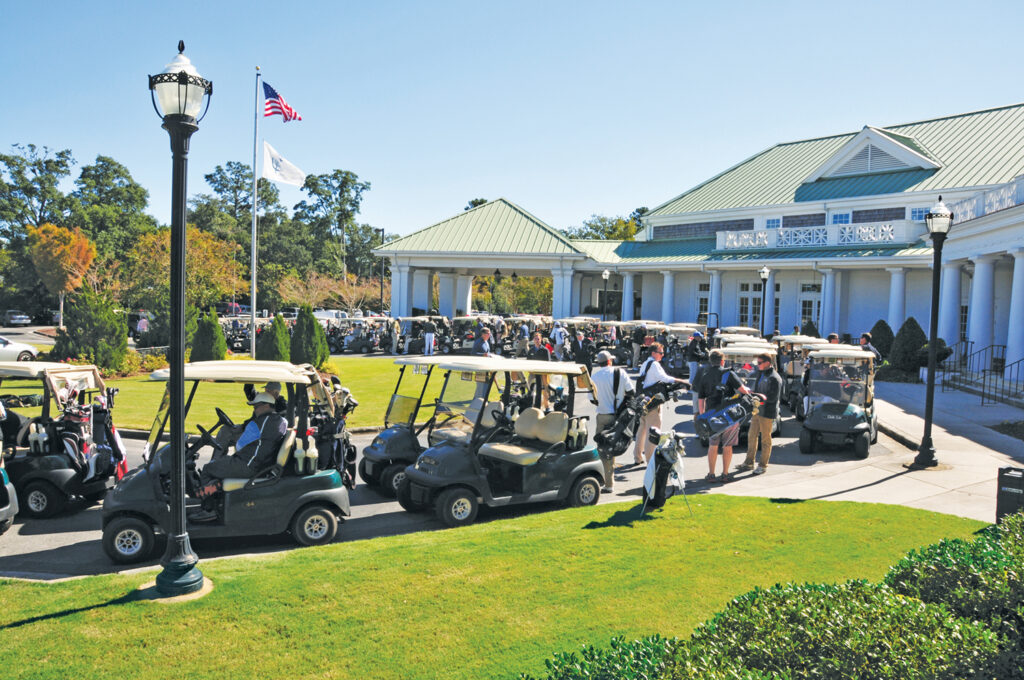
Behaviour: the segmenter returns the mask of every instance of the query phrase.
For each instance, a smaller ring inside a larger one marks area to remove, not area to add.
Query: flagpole
[[[256,288],[257,277],[256,273],[257,251],[257,220],[258,200],[257,189],[259,173],[257,164],[259,128],[260,78],[261,78],[260,67],[256,65],[256,79],[254,99],[254,127],[252,200],[251,247],[251,285],[250,306],[251,310],[250,317],[250,352],[252,360],[256,358],[256,309],[257,305]]]

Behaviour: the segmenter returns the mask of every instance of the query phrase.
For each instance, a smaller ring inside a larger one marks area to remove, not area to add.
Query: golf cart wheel
[[[155,540],[153,529],[149,522],[136,517],[121,517],[110,522],[103,530],[102,544],[105,552],[115,563],[124,564],[140,562],[146,560],[153,551]]]
[[[13,518],[7,518],[9,519],[0,522],[0,535],[1,535],[8,531],[13,524]]]
[[[799,449],[802,454],[810,454],[813,452],[814,434],[809,430],[805,428],[801,430],[799,438]]]
[[[474,522],[478,511],[478,503],[475,493],[465,488],[454,488],[443,491],[436,501],[435,508],[438,517],[446,526],[451,527],[467,526]]]
[[[402,464],[393,464],[384,469],[381,475],[380,482],[380,492],[385,495],[391,497],[395,497],[398,489],[402,482],[406,477],[406,465]]]
[[[854,452],[857,458],[861,459],[865,459],[869,456],[870,442],[870,434],[867,432],[862,432],[856,436],[854,443]]]
[[[600,485],[595,477],[585,476],[578,479],[574,484],[568,498],[569,507],[579,507],[595,505],[598,501],[600,497]]]
[[[876,444],[878,440],[878,430],[877,425],[872,429],[871,438],[871,444]]]
[[[798,421],[802,421],[806,418],[806,414],[804,409],[803,400],[797,396],[796,401],[796,405],[794,411],[795,416]]]
[[[17,361],[21,362],[25,362],[33,360],[33,356],[29,351],[25,351],[18,354]]]
[[[338,524],[334,512],[325,505],[312,505],[300,510],[295,516],[291,525],[291,532],[293,537],[300,545],[307,546],[323,545],[331,542],[336,536]]]
[[[360,460],[358,467],[358,473],[360,478],[369,486],[374,487],[379,484],[379,480],[369,475],[366,470],[366,459],[364,458]]]
[[[441,346],[441,350],[440,350],[442,354],[447,355],[451,352],[451,346],[446,344]]]
[[[40,480],[30,482],[24,487],[20,503],[21,511],[31,518],[44,518],[53,516],[62,510],[67,500],[63,493],[50,483]]]
[[[413,513],[423,512],[428,509],[429,505],[413,501],[411,495],[411,483],[407,476],[402,480],[397,489],[396,496],[398,503],[405,511]]]
[[[360,347],[359,352],[362,354],[368,354],[370,350],[369,346],[364,344]]]

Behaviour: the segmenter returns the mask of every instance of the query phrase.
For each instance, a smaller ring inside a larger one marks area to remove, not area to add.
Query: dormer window
[[[864,147],[853,157],[829,175],[834,177],[848,175],[855,175],[906,169],[911,167],[873,144],[869,144]]]
[[[781,218],[766,218],[765,229],[777,229],[781,228]]]
[[[851,213],[847,212],[842,213],[833,213],[831,217],[831,224],[836,225],[846,225],[851,223]]]
[[[941,163],[929,153],[927,149],[913,138],[893,131],[867,126],[849,140],[804,180],[805,184],[823,180],[869,174],[910,170],[935,170],[941,167]]]
[[[911,208],[911,213],[910,220],[917,222],[925,222],[925,217],[929,210],[926,206],[921,208]]]

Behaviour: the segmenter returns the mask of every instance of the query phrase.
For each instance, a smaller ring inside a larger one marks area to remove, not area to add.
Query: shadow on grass
[[[596,529],[614,527],[632,527],[635,523],[650,521],[658,518],[651,514],[660,510],[652,510],[642,513],[643,504],[639,503],[629,508],[617,511],[607,519],[601,522],[593,521],[583,526],[583,529]]]
[[[118,605],[122,605],[148,598],[139,591],[134,591],[109,601],[87,606],[69,609],[51,613],[39,615],[2,625],[0,630],[13,629],[45,621],[54,620],[81,613]]]

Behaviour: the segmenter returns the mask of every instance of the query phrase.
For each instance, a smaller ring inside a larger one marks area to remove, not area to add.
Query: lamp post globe
[[[184,416],[184,361],[185,339],[184,332],[187,164],[190,137],[198,128],[198,122],[205,116],[204,101],[208,110],[213,83],[202,78],[185,55],[183,41],[178,42],[178,53],[159,75],[149,76],[149,87],[154,108],[163,121],[162,127],[169,133],[172,155],[172,184],[170,294],[170,338],[168,351],[170,411],[169,416],[171,471],[170,495],[169,499],[171,526],[164,529],[168,532],[167,548],[161,561],[162,571],[156,578],[156,590],[163,596],[181,595],[200,590],[205,577],[197,567],[198,559],[191,547],[186,527],[185,504]]]
[[[762,300],[760,318],[760,330],[762,337],[765,335],[765,328],[767,285],[767,284],[771,271],[765,264],[758,272],[760,278],[762,282]]]
[[[606,269],[600,273],[604,283],[604,293],[602,301],[602,321],[607,321],[607,316],[606,312],[607,308],[607,289],[610,276],[610,271]]]
[[[928,361],[924,426],[922,441],[918,448],[918,453],[913,462],[907,466],[912,469],[924,469],[938,466],[931,434],[932,427],[936,370],[937,366],[937,329],[940,281],[941,255],[944,242],[952,225],[954,216],[951,210],[944,204],[940,195],[937,204],[930,209],[925,218],[926,225],[933,243],[933,253],[931,307],[928,349]]]

